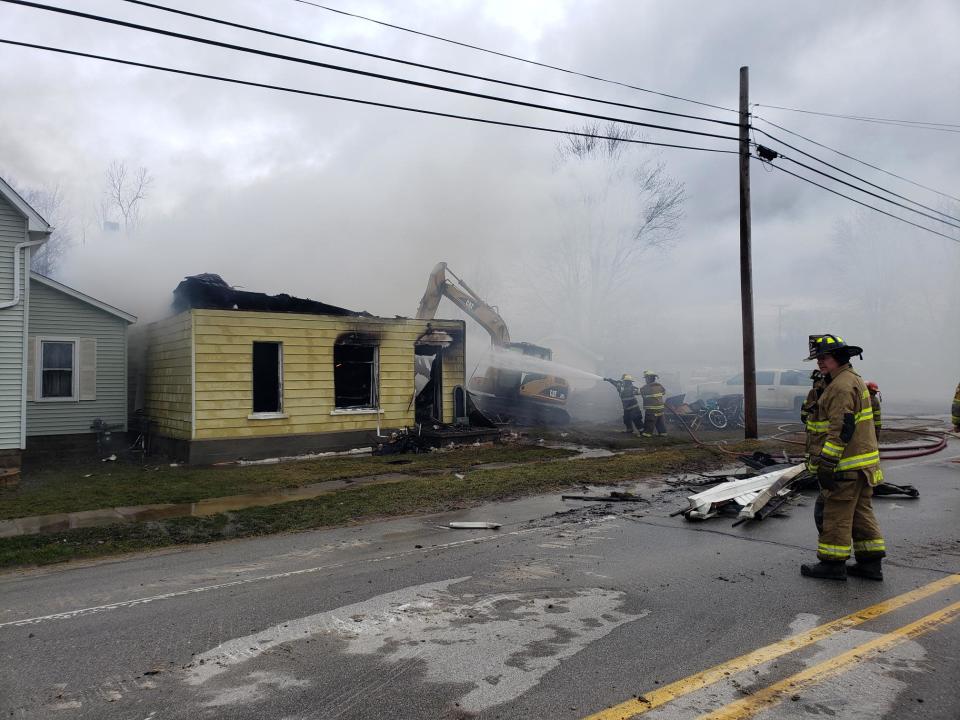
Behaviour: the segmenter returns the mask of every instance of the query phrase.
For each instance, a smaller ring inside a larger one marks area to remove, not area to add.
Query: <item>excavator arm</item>
[[[504,320],[494,308],[485,302],[454,273],[448,270],[446,263],[440,262],[435,266],[429,278],[426,290],[420,302],[416,319],[429,320],[434,318],[441,299],[445,296],[477,322],[489,333],[494,346],[505,347],[510,344],[509,332]],[[445,277],[448,273],[457,280],[456,285]]]

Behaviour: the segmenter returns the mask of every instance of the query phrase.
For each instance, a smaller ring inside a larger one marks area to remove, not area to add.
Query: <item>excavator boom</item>
[[[435,266],[429,278],[426,290],[420,302],[416,319],[429,320],[434,318],[441,299],[445,296],[481,325],[490,335],[493,345],[499,347],[506,347],[510,345],[509,331],[504,320],[494,308],[485,302],[454,274],[450,272],[459,284],[454,284],[446,278],[448,270],[446,263],[440,262]]]

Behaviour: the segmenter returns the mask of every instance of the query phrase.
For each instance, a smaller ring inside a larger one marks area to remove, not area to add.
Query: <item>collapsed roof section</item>
[[[188,309],[213,309],[297,313],[352,317],[373,317],[370,313],[353,311],[314,300],[295,297],[287,294],[272,295],[236,289],[226,283],[221,276],[211,273],[205,273],[186,277],[174,290],[173,311],[178,313]]]

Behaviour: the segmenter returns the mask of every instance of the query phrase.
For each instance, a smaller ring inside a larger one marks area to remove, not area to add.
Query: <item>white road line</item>
[[[416,554],[425,554],[431,551],[449,549],[464,545],[477,544],[513,536],[519,536],[535,532],[556,530],[556,526],[544,526],[466,539],[357,561],[336,563],[263,576],[241,579],[223,583],[205,586],[91,607],[83,608],[47,615],[0,623],[0,628],[34,625],[51,620],[63,620],[161,601],[250,584],[277,580],[344,567],[354,564],[383,562]],[[589,524],[607,521],[611,516],[583,521],[579,524]]]

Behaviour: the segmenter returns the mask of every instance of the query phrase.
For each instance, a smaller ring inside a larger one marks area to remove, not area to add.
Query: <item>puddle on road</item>
[[[542,446],[552,449],[570,450],[576,452],[577,455],[562,459],[568,461],[572,461],[584,459],[611,457],[622,453],[616,452],[604,447],[590,446],[576,443],[566,442],[549,442]]]
[[[357,479],[327,481],[299,487],[205,499],[190,503],[160,504],[111,508],[13,519],[0,521],[0,538],[31,534],[42,534],[59,532],[70,529],[92,527],[128,522],[154,521],[174,517],[205,516],[252,507],[259,507],[313,498],[348,487],[368,484],[398,482],[410,477],[400,473],[386,473]]]

